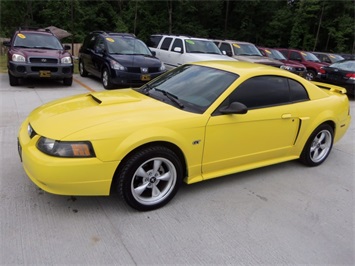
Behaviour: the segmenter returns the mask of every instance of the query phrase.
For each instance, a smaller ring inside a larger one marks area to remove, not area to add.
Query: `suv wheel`
[[[108,90],[113,88],[113,83],[112,85],[110,74],[107,68],[105,67],[102,72],[101,78],[102,82],[104,88]]]
[[[64,78],[63,80],[63,84],[66,86],[71,86],[73,81],[73,80],[72,76],[71,78]]]
[[[88,73],[85,69],[84,64],[82,60],[79,60],[79,70],[80,76],[85,77],[89,76],[88,75]]]
[[[316,76],[316,75],[315,71],[311,70],[307,70],[306,79],[312,81],[310,80],[314,80]]]
[[[14,76],[9,72],[8,73],[10,86],[17,86],[19,83],[19,78],[18,78]]]

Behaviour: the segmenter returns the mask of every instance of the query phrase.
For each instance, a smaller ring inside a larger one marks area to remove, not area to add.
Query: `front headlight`
[[[64,64],[68,64],[72,63],[72,61],[71,57],[65,57],[61,58],[61,63]]]
[[[59,141],[43,137],[41,137],[37,143],[37,148],[44,153],[51,156],[61,157],[74,158],[78,158],[95,157],[95,154],[92,145],[89,141]]]
[[[13,54],[12,57],[12,61],[17,62],[24,62],[26,61],[24,56],[19,54]]]
[[[114,60],[110,60],[110,65],[112,69],[124,71],[127,69],[116,61]]]
[[[279,68],[284,69],[290,71],[294,71],[295,69],[293,67],[285,65],[283,65]]]

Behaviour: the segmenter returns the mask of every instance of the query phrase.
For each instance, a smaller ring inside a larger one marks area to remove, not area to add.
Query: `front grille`
[[[54,58],[50,58],[38,57],[32,57],[30,58],[29,59],[30,63],[35,63],[50,64],[54,64],[58,63],[58,59]]]
[[[31,70],[34,72],[44,71],[57,72],[58,70],[58,68],[54,67],[31,67]]]
[[[296,71],[304,71],[305,69],[301,67],[296,67],[296,69],[295,67]]]

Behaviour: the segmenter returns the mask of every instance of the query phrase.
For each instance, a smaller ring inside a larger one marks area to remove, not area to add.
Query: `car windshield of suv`
[[[355,72],[355,61],[343,61],[341,62],[337,62],[330,65],[329,67],[336,68],[343,70]]]
[[[304,57],[306,61],[319,62],[321,61],[313,54],[309,52],[301,52],[301,53]]]
[[[196,113],[203,113],[239,76],[236,74],[203,66],[193,65],[184,65],[158,77],[153,81],[138,89],[138,91],[184,110]]]
[[[277,60],[287,60],[283,55],[282,53],[277,50],[271,49],[265,49],[265,51],[268,55],[270,57]]]
[[[18,33],[14,41],[14,47],[28,48],[45,49],[62,50],[63,48],[60,42],[55,36],[51,35],[44,34],[28,33]]]
[[[204,40],[188,39],[186,41],[185,39],[186,52],[189,53],[197,53],[216,54],[222,54],[216,44],[211,41]]]
[[[259,51],[255,45],[251,44],[237,43],[233,43],[232,46],[233,46],[234,54],[237,55],[254,56],[262,56],[261,52]]]
[[[108,53],[112,54],[133,55],[145,55],[152,56],[152,54],[148,48],[143,42],[139,40],[134,38],[130,38],[119,36],[111,36],[106,38],[106,41],[108,49]]]

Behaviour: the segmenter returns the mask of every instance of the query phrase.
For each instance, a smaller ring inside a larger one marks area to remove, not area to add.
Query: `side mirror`
[[[64,45],[64,50],[70,50],[71,48],[71,46],[69,45]]]
[[[99,46],[95,47],[95,53],[99,54],[103,54],[104,52],[104,48]]]
[[[151,51],[151,52],[154,58],[155,56],[156,58],[156,51]]]
[[[182,48],[180,47],[175,47],[173,50],[173,51],[178,53],[182,53]]]
[[[245,114],[249,111],[248,110],[247,106],[242,103],[238,102],[232,102],[229,106],[226,107],[222,107],[219,111],[224,114]]]

